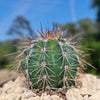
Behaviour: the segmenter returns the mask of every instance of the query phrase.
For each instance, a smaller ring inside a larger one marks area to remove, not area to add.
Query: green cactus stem
[[[26,42],[26,46],[22,47],[21,52],[17,57],[18,61],[18,65],[17,68],[25,75],[26,79],[26,84],[30,86],[35,89],[40,89],[40,90],[44,89],[44,90],[48,87],[52,90],[56,90],[60,88],[67,89],[68,89],[75,84],[76,80],[76,75],[79,69],[84,69],[84,66],[87,62],[81,59],[80,56],[83,53],[78,49],[76,47],[75,42],[72,42],[73,38],[65,38],[62,36],[62,32],[59,30],[57,31],[49,31],[45,34],[41,32],[41,37],[40,37],[35,40],[30,40],[28,44]]]

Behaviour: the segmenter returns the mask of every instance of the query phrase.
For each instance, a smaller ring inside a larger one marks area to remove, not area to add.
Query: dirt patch
[[[0,83],[7,80],[11,79],[18,76],[18,73],[14,72],[12,72],[6,69],[2,69],[1,71],[0,69]]]

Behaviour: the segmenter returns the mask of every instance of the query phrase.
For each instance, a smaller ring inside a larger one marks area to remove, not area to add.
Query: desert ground
[[[12,72],[6,69],[2,69],[1,71],[0,69],[0,83],[10,79],[14,78],[18,76],[18,73],[14,72]]]

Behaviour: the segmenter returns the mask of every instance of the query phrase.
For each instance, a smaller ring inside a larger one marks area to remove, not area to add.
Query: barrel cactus
[[[44,90],[49,87],[49,89],[54,90],[56,90],[60,88],[67,89],[68,89],[75,84],[76,80],[76,76],[77,72],[81,69],[84,69],[84,65],[88,63],[80,58],[80,55],[84,54],[78,49],[76,45],[76,41],[73,42],[73,37],[64,37],[64,32],[62,32],[58,27],[58,30],[56,31],[48,31],[45,33],[41,32],[41,36],[39,38],[35,39],[29,39],[28,43],[26,42],[23,46],[21,45],[22,48],[20,49],[19,53],[20,54],[16,57],[18,61],[17,65],[18,63],[17,69],[22,72],[25,76],[26,78],[26,82],[27,86],[28,86],[35,89]]]

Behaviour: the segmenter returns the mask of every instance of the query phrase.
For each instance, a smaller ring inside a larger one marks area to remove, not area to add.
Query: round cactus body
[[[79,68],[78,61],[76,52],[73,48],[66,40],[59,38],[55,38],[53,39],[40,39],[32,41],[32,42],[29,47],[25,48],[21,57],[22,60],[21,61],[20,69],[21,69],[24,74],[25,72],[26,80],[27,84],[32,84],[33,88],[38,89],[44,89],[49,86],[51,90],[52,89],[55,89],[53,90],[60,88],[68,88],[74,84],[77,70],[78,66]]]
[[[20,53],[17,57],[18,61],[17,62],[18,66],[17,69],[18,69],[24,74],[26,78],[26,82],[27,86],[32,88],[37,89],[44,90],[48,88],[51,90],[56,90],[60,88],[67,89],[68,89],[75,84],[76,80],[77,72],[85,68],[83,67],[87,65],[87,64],[92,66],[80,57],[85,55],[82,55],[85,53],[77,48],[81,48],[78,46],[76,46],[77,41],[72,41],[76,38],[72,37],[64,37],[64,36],[60,30],[57,31],[49,31],[45,34],[46,33],[41,32],[41,37],[40,37],[36,39],[26,39],[25,37],[25,40],[28,40],[28,44],[27,41],[23,47],[21,44],[21,48],[19,52]]]

